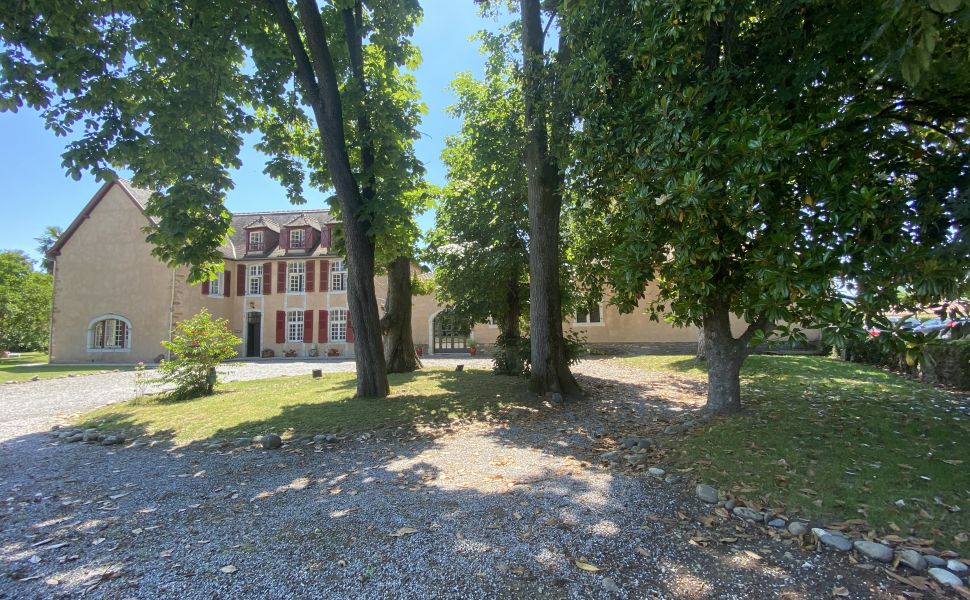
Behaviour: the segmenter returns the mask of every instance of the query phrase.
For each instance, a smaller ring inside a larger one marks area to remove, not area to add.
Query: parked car
[[[970,318],[950,319],[945,319],[936,317],[922,322],[914,331],[926,334],[937,332],[940,337],[950,337],[952,331],[958,328],[964,329],[970,322]]]

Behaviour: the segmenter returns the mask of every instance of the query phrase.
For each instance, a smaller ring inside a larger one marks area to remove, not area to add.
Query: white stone
[[[929,574],[939,583],[943,585],[956,586],[962,586],[962,580],[956,575],[945,569],[935,567],[930,569],[929,570]]]

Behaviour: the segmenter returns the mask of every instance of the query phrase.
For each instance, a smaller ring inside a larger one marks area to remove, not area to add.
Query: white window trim
[[[265,249],[263,231],[249,231],[249,251],[262,251]]]
[[[87,330],[87,352],[94,353],[115,353],[117,352],[126,353],[131,351],[132,330],[131,323],[128,319],[120,315],[114,314],[105,314],[92,319],[89,323]],[[99,321],[112,319],[124,322],[126,327],[125,347],[109,348],[95,348],[93,339],[95,326]]]
[[[605,326],[605,313],[603,303],[598,303],[600,318],[598,322],[580,322],[578,319],[578,308],[573,315],[573,326],[584,328],[589,327],[601,327]]]
[[[286,337],[287,343],[304,343],[305,322],[303,310],[288,310],[286,313]],[[299,324],[299,336],[294,336],[293,334],[294,328],[291,326]],[[294,315],[298,316],[298,319],[292,319],[293,314]],[[298,337],[298,339],[293,338]]]
[[[209,296],[214,297],[222,297],[224,290],[224,272],[219,272],[215,280],[210,280],[209,291]]]
[[[347,343],[347,328],[349,321],[348,317],[349,313],[347,308],[337,307],[339,308],[332,308],[329,313],[328,336],[329,341],[335,343]],[[343,336],[335,336],[336,326],[343,325]],[[343,315],[343,321],[337,321],[334,317],[339,311]]]
[[[305,231],[301,228],[297,229],[291,229],[289,232],[289,248],[305,248],[305,242],[306,238]],[[297,234],[299,237],[299,244],[297,245],[294,244],[294,234]]]
[[[336,260],[331,263],[330,268],[330,281],[329,290],[332,292],[347,292],[347,273],[346,262],[342,260]],[[338,281],[342,282],[339,288],[334,283]],[[335,268],[340,265],[341,269]]]
[[[259,264],[249,264],[246,269],[246,296],[263,296],[263,278],[264,276],[263,265]],[[255,294],[252,290],[252,282],[254,278],[259,278],[258,286],[259,292]],[[254,275],[253,271],[258,269],[258,275]]]
[[[306,265],[305,261],[287,261],[287,275],[286,294],[298,295],[307,293],[306,285]],[[297,290],[292,289],[294,279],[301,281],[301,284]],[[293,270],[298,266],[303,270],[297,271]]]

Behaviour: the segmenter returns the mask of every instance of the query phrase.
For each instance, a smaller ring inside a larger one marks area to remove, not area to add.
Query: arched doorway
[[[463,353],[467,351],[467,341],[470,331],[467,325],[456,319],[446,312],[441,312],[433,318],[432,353]]]

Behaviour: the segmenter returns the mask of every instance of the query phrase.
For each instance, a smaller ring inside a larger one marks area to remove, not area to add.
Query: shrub
[[[957,340],[938,340],[927,344],[925,352],[927,360],[924,361],[923,370],[923,377],[925,381],[962,389],[970,389],[970,339],[961,339]]]
[[[186,399],[212,393],[215,381],[209,381],[209,372],[224,360],[237,356],[236,346],[243,341],[232,333],[227,320],[213,320],[208,311],[204,309],[193,317],[178,324],[170,342],[162,342],[162,345],[172,353],[173,358],[161,362],[158,368],[162,375],[160,380],[175,385],[175,389],[171,394],[171,399]]]
[[[531,343],[529,337],[521,337],[510,339],[500,336],[493,352],[493,371],[500,374],[529,376],[531,368]],[[589,354],[584,338],[578,332],[568,331],[564,336],[567,360],[570,366],[574,365],[580,361],[583,356]]]

